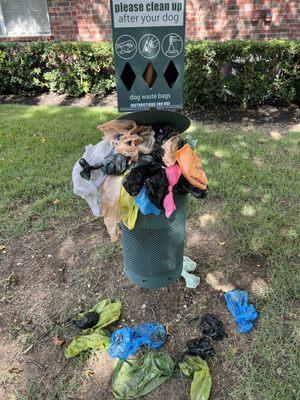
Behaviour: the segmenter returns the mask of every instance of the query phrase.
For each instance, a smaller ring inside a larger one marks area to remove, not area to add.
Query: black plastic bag
[[[210,337],[215,340],[222,340],[223,338],[228,336],[224,329],[223,324],[219,317],[214,314],[205,314],[203,318],[201,323],[203,328],[203,334]]]
[[[180,194],[188,194],[188,193],[192,194],[195,198],[200,199],[202,199],[206,197],[208,193],[208,185],[206,190],[203,190],[192,185],[184,176],[185,175],[181,175],[180,179],[176,186],[174,187],[174,191]]]
[[[80,166],[84,169],[80,173],[81,177],[85,179],[90,180],[92,170],[101,169],[105,174],[110,175],[122,175],[128,168],[128,158],[122,155],[117,153],[118,154],[113,154],[104,158],[101,163],[92,166],[82,157],[79,161]]]
[[[187,349],[187,354],[201,357],[204,361],[205,360],[215,355],[215,351],[209,338],[205,337],[201,337],[196,339],[191,340],[187,343],[188,351]]]
[[[94,327],[98,322],[99,320],[99,314],[95,312],[88,312],[79,320],[75,320],[75,324],[81,329],[86,329]]]
[[[93,166],[92,166],[83,158],[82,157],[79,161],[80,166],[82,167],[82,171],[80,173],[81,177],[87,180],[90,180],[91,176],[91,171],[93,170],[100,169],[101,164],[97,164]]]
[[[152,176],[145,181],[145,185],[146,189],[148,192],[148,196],[151,202],[159,209],[163,211],[164,211],[163,201],[168,193],[169,182],[166,174],[165,169],[161,168],[161,165],[160,167],[160,171],[156,174]]]
[[[136,196],[140,191],[144,185],[145,181],[152,176],[157,174],[161,169],[161,165],[154,161],[153,157],[150,155],[146,155],[144,156],[140,156],[139,160],[131,165],[130,169],[130,173],[124,178],[123,185],[126,191],[132,196]]]
[[[152,126],[155,133],[156,144],[160,145],[164,143],[165,141],[169,139],[173,136],[178,135],[178,131],[177,129],[171,126],[162,124],[156,124]]]
[[[106,157],[102,162],[101,170],[106,174],[109,175],[122,175],[128,168],[128,162],[129,158],[124,156],[124,155],[117,153]]]

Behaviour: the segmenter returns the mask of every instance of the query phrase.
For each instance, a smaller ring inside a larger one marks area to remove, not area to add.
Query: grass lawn
[[[223,272],[230,276],[230,262],[235,263],[247,257],[266,260],[269,266],[267,272],[267,286],[262,296],[250,295],[261,314],[259,325],[252,336],[248,350],[238,355],[232,354],[228,363],[233,366],[235,372],[231,381],[230,393],[222,399],[247,400],[295,400],[300,398],[299,379],[299,344],[300,336],[299,313],[299,294],[300,284],[298,264],[299,242],[299,132],[284,132],[281,140],[276,140],[254,128],[247,131],[241,128],[228,130],[212,129],[204,125],[193,124],[189,132],[198,139],[198,151],[201,156],[210,184],[210,194],[205,204],[212,202],[223,204],[220,210],[220,223],[228,234],[228,240],[231,244],[230,258],[225,257]],[[71,173],[73,165],[83,152],[84,144],[99,142],[99,133],[96,129],[97,125],[116,116],[116,110],[94,108],[5,106],[1,105],[0,113],[0,245],[8,246],[16,240],[34,232],[49,231],[58,236],[67,235],[70,230],[80,227],[82,222],[78,215],[83,215],[86,205],[81,199],[74,197],[71,186]],[[204,203],[190,200],[189,216],[198,215]],[[15,395],[20,399],[36,400],[41,397],[28,395]],[[0,284],[6,277],[4,267],[0,277]],[[6,254],[1,254],[0,261],[4,266]],[[220,258],[218,268],[222,271],[224,261]],[[7,313],[9,302],[4,304]],[[66,396],[58,399],[74,398]]]

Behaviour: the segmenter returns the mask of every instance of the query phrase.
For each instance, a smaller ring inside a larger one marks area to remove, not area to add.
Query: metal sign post
[[[111,0],[111,9],[113,36],[118,102],[118,111],[142,111],[152,109],[181,109],[183,102],[184,47],[185,39],[185,16],[186,0]]]

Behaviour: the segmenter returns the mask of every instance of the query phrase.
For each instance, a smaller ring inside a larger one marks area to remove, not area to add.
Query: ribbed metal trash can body
[[[174,196],[176,206],[176,210],[169,219],[162,214],[158,216],[152,215],[144,216],[139,212],[135,227],[131,232],[123,224],[121,227],[122,231],[123,251],[125,274],[131,281],[140,287],[147,288],[158,288],[165,287],[176,281],[180,278],[182,272],[183,262],[185,232],[186,206],[186,202],[187,196],[179,196]]]

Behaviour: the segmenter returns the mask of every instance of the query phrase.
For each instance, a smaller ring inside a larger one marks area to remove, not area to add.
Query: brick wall
[[[243,39],[250,38],[264,40],[271,38],[300,39],[300,0],[223,0],[187,0],[187,38],[223,40],[236,38]],[[51,38],[65,40],[85,40],[90,41],[107,40],[111,39],[109,4],[109,0],[47,0],[51,27]],[[271,21],[266,16],[268,11],[272,12]],[[11,40],[28,40],[28,38],[11,38]]]

